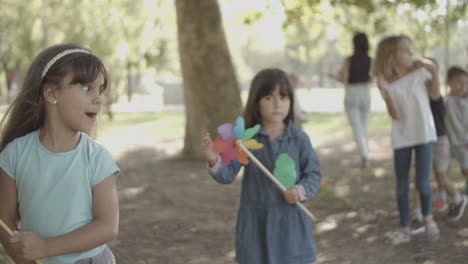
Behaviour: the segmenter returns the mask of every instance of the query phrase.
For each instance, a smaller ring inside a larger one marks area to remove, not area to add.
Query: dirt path
[[[230,185],[219,185],[209,177],[202,162],[186,160],[164,156],[164,149],[140,148],[120,155],[118,163],[123,172],[119,182],[121,217],[119,239],[110,245],[116,255],[118,263],[131,264],[159,263],[164,264],[233,264],[234,233],[240,188],[240,178]],[[455,224],[447,222],[443,216],[435,215],[441,227],[441,239],[436,242],[427,242],[421,237],[404,246],[392,247],[384,235],[398,226],[396,206],[394,200],[394,185],[389,139],[377,135],[371,142],[372,168],[365,170],[358,169],[357,151],[347,138],[335,139],[332,144],[324,144],[317,148],[325,181],[317,197],[306,205],[319,218],[314,227],[318,246],[318,263],[388,264],[393,263],[420,263],[429,264],[468,263],[468,219],[467,215]],[[462,181],[458,176],[457,184],[461,187]],[[453,175],[458,175],[458,169],[453,169]]]

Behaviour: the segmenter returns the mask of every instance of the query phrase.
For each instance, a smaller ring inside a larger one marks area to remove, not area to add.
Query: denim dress
[[[289,205],[284,198],[282,192],[258,167],[251,159],[244,172],[236,230],[236,261],[241,264],[300,264],[311,263],[316,260],[316,252],[312,229],[311,221],[305,213],[295,205]],[[286,153],[296,162],[296,184],[304,187],[306,199],[310,199],[316,194],[321,182],[320,164],[307,135],[302,131],[289,122],[284,134],[272,143],[263,129],[254,137],[258,142],[263,144],[263,148],[251,151],[264,166],[272,172],[277,158],[282,153]],[[219,183],[228,184],[233,182],[241,167],[240,163],[234,161],[227,166],[223,165],[211,176]]]

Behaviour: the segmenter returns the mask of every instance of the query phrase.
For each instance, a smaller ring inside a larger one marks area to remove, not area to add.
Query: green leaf
[[[246,130],[245,131],[241,138],[242,141],[246,141],[250,139],[258,133],[261,127],[259,124],[258,124],[253,127]]]
[[[295,161],[287,154],[283,153],[281,154],[280,154],[275,163],[275,168],[273,173],[276,179],[287,189],[289,189],[295,185],[296,177]]]

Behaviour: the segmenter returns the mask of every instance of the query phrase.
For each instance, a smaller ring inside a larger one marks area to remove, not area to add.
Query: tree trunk
[[[183,155],[194,158],[201,157],[200,141],[204,132],[209,131],[213,138],[217,135],[216,128],[221,124],[227,122],[233,122],[241,113],[242,106],[239,88],[224,32],[220,10],[217,0],[190,1],[182,0],[176,0],[179,52],[184,83],[186,122]]]
[[[132,101],[133,89],[133,84],[132,79],[133,81],[132,69],[131,65],[128,61],[127,64],[127,87],[126,92],[127,90],[127,98],[128,102],[130,102]]]

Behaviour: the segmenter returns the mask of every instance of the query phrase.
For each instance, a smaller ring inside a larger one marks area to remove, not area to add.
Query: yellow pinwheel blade
[[[250,139],[246,141],[243,141],[242,143],[245,147],[249,149],[256,150],[261,149],[263,146],[264,145],[258,142],[254,139]]]

